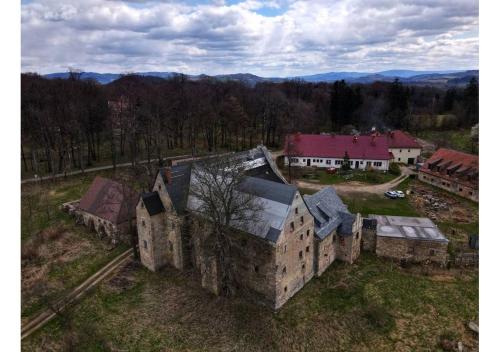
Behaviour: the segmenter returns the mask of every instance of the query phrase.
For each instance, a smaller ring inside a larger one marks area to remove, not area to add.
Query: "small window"
[[[408,149],[408,152],[410,152],[410,149]]]
[[[286,294],[287,290],[287,286],[284,287],[284,291]]]
[[[298,214],[298,208],[295,208],[295,214]]]
[[[142,225],[145,226],[146,226],[146,223],[144,219],[142,219]]]
[[[160,184],[159,186],[158,184],[158,189],[161,190],[162,189]]]
[[[255,266],[254,269],[254,270],[257,274],[259,271],[259,266]]]
[[[356,239],[359,239],[359,232],[357,232],[356,235]]]
[[[401,161],[401,158],[398,158],[398,161]]]
[[[291,222],[290,225],[290,231],[293,232],[294,230],[294,222]]]
[[[331,160],[326,160],[326,164],[329,165],[331,165]]]
[[[286,253],[287,251],[287,245],[284,245],[284,249],[283,253]]]
[[[300,235],[300,240],[303,240],[303,234]]]
[[[303,162],[306,162],[306,159],[303,159]]]
[[[309,228],[306,233],[306,236],[309,237],[310,233],[310,232]]]
[[[303,253],[301,250],[299,253],[299,259],[302,259],[303,257]]]
[[[462,190],[462,188],[459,188],[460,193]]]
[[[306,263],[302,264],[302,270],[305,270],[306,266],[305,264]]]
[[[145,240],[144,239],[143,244],[144,248],[147,249],[148,248],[147,245],[147,241]]]
[[[474,193],[471,191],[469,191],[469,195],[472,195]]]
[[[399,151],[401,154],[402,150],[402,149],[400,149]]]
[[[309,248],[311,247],[307,246],[306,249],[306,253],[309,253]]]
[[[285,265],[282,270],[282,274],[285,275],[287,271],[286,266]]]
[[[304,218],[302,215],[300,218],[300,223],[301,225],[304,224]]]

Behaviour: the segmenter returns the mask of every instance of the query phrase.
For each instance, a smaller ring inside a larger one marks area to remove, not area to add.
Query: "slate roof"
[[[97,176],[93,181],[90,187],[81,199],[78,206],[79,209],[109,221],[114,224],[119,224],[128,221],[128,216],[129,212],[135,219],[135,207],[139,197],[138,193],[128,187],[109,179]]]
[[[186,210],[186,206],[189,193],[189,188],[191,175],[192,163],[187,163],[185,164],[180,164],[170,167],[171,177],[171,182],[169,183],[165,182],[166,188],[175,209],[178,214],[182,213]],[[165,181],[165,169],[161,169],[160,172]]]
[[[350,159],[392,160],[392,154],[390,154],[386,136],[366,136],[336,135],[325,135],[303,134],[297,134],[286,136],[284,156],[290,154],[291,156],[304,157],[343,158],[347,152]]]
[[[141,197],[150,216],[153,216],[160,213],[165,212],[165,209],[157,191],[154,192],[142,193]]]
[[[389,148],[422,148],[422,146],[417,142],[415,138],[405,132],[398,130],[387,132],[386,136]]]
[[[319,237],[322,240],[332,232],[337,229],[338,234],[345,236],[352,235],[352,225],[355,220],[355,216],[348,211],[347,207],[338,196],[333,188],[334,187],[327,187],[322,190],[312,195],[305,195],[304,200],[310,212],[313,216],[315,221],[315,235]]]

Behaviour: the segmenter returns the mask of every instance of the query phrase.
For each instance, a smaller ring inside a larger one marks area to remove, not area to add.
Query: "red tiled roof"
[[[386,134],[389,148],[422,148],[422,146],[410,135],[400,130],[394,130]]]
[[[135,217],[135,207],[138,201],[139,195],[128,187],[121,184],[115,181],[97,176],[85,194],[80,200],[78,208],[82,210],[109,221],[114,224],[119,224],[128,220],[128,212],[130,211],[134,219]]]
[[[323,135],[301,134],[295,134],[293,135],[288,135],[285,144],[285,155],[287,155],[290,148],[290,155],[299,156],[333,158],[344,158],[346,151],[350,159],[360,159],[389,160],[393,158],[388,149],[388,144],[386,138],[382,136],[362,136],[340,135]]]
[[[420,171],[451,180],[462,181],[476,185],[478,180],[479,168],[479,156],[444,148],[440,148],[429,158],[421,168]]]

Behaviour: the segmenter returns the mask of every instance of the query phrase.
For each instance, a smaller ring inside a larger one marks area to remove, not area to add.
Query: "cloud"
[[[64,3],[54,0],[34,0],[22,3],[22,70],[45,73],[64,70],[69,66],[100,72],[159,71],[181,71],[192,74],[203,73],[208,74],[250,72],[265,76],[281,76],[343,70],[375,71],[392,68],[429,69],[474,68],[478,66],[478,0],[426,0],[416,1],[378,0],[301,1],[285,0],[263,1],[254,0],[238,1],[190,1],[186,2],[166,1],[71,0]]]

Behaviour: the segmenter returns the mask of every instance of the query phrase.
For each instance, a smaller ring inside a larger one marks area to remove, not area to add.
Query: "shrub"
[[[389,172],[390,174],[398,176],[401,175],[401,172],[399,164],[395,163],[390,163],[389,168]]]

